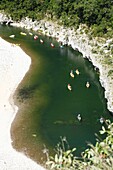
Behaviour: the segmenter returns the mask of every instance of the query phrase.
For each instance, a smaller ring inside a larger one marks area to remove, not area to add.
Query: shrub
[[[84,151],[81,155],[81,158],[77,158],[73,153],[76,149],[75,148],[71,149],[68,148],[68,146],[66,150],[66,144],[68,145],[66,138],[61,138],[61,142],[57,145],[56,149],[56,153],[54,157],[52,157],[47,154],[47,158],[46,167],[48,170],[77,170],[112,170],[113,164],[113,123],[110,122],[110,120],[104,120],[105,126],[102,126],[102,130],[101,128],[100,133],[101,135],[105,135],[105,137],[103,140],[98,137],[95,146],[91,144],[89,144],[89,148]]]

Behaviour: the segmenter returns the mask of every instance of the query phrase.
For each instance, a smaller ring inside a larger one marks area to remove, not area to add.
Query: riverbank
[[[10,130],[11,124],[18,110],[18,109],[13,103],[13,95],[18,85],[22,80],[26,73],[29,69],[31,63],[31,59],[25,52],[24,53],[20,47],[13,44],[11,44],[0,38],[0,169],[3,170],[30,170],[44,170],[44,168],[37,164],[33,161],[25,156],[21,153],[19,153],[13,149],[11,143]]]
[[[107,100],[107,106],[109,111],[113,113],[113,68],[112,70],[113,62],[113,56],[111,52],[113,45],[113,38],[109,39],[107,39],[96,37],[92,37],[91,32],[85,25],[80,25],[80,26],[75,32],[74,28],[66,28],[62,26],[59,26],[57,23],[50,21],[45,20],[37,21],[32,22],[32,20],[26,17],[20,22],[18,23],[14,22],[10,24],[13,26],[21,27],[26,29],[31,30],[31,29],[35,31],[40,32],[43,34],[56,38],[58,41],[63,43],[63,45],[67,45],[72,47],[75,51],[76,49],[83,54],[83,57],[85,57],[89,59],[95,67],[95,69],[98,68],[100,73],[100,81],[102,86],[105,90],[105,97]],[[86,33],[87,31],[87,35]]]

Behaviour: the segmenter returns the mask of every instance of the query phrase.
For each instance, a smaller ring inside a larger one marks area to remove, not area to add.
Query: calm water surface
[[[44,145],[52,151],[53,147],[60,141],[60,136],[67,138],[70,147],[77,147],[76,155],[80,155],[81,151],[83,151],[87,146],[87,142],[95,143],[95,133],[98,133],[102,125],[100,124],[99,120],[102,115],[106,119],[112,119],[112,118],[106,106],[106,101],[104,98],[104,91],[99,82],[99,73],[95,71],[93,66],[87,59],[83,59],[82,54],[74,50],[69,47],[60,48],[58,42],[54,39],[43,36],[37,34],[39,37],[37,40],[33,40],[33,36],[29,35],[26,30],[27,36],[20,35],[20,31],[26,31],[19,28],[10,27],[1,25],[0,28],[0,35],[5,39],[13,43],[19,43],[26,53],[31,56],[32,60],[32,64],[29,71],[26,75],[23,81],[19,86],[16,92],[15,99],[16,103],[20,108],[16,117],[12,125],[11,132],[12,137],[13,141],[13,145],[18,151],[22,151],[33,159],[42,162],[43,152]],[[23,90],[26,98],[22,99],[18,96],[20,90]],[[82,117],[82,121],[80,123],[77,119],[77,115],[80,113]],[[72,78],[69,73],[73,69],[76,78]],[[70,83],[72,87],[72,91],[67,90],[67,86]],[[10,39],[8,35],[15,34],[16,36],[14,39]],[[85,84],[87,81],[90,82],[90,88],[86,88]],[[55,48],[51,48],[50,45],[51,41],[55,44]],[[77,68],[80,72],[80,75],[76,75],[75,71]],[[44,39],[44,44],[40,44],[40,39]]]

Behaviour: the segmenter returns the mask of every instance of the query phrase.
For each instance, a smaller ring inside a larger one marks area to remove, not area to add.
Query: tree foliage
[[[19,20],[23,17],[27,16],[33,19],[38,19],[38,16],[45,17],[50,16],[48,17],[52,19],[54,18],[59,19],[62,23],[63,25],[68,26],[76,26],[80,24],[80,23],[87,24],[87,25],[98,29],[94,29],[95,34],[99,33],[104,34],[108,32],[113,29],[113,1],[111,0],[80,0],[82,1],[76,0],[27,0],[1,0],[0,7],[1,10],[5,10],[5,12],[9,13],[15,20]]]

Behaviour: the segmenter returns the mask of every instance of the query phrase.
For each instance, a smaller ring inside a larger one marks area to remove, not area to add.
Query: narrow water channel
[[[19,151],[23,152],[34,160],[42,162],[43,152],[44,145],[52,151],[52,150],[60,140],[60,138],[65,136],[71,148],[76,147],[77,148],[76,155],[80,155],[80,154],[87,146],[87,142],[95,143],[95,135],[101,128],[100,118],[103,117],[106,119],[113,119],[107,109],[106,102],[104,98],[104,90],[101,86],[99,80],[99,72],[95,70],[91,63],[86,59],[83,58],[81,53],[75,51],[70,47],[60,48],[58,42],[54,39],[42,35],[38,35],[38,39],[34,40],[32,35],[30,35],[26,30],[27,36],[20,35],[20,31],[26,31],[18,28],[0,25],[0,36],[4,38],[4,39],[13,43],[18,43],[32,59],[32,64],[29,71],[26,75],[24,79],[19,86],[16,92],[14,97],[15,103],[20,108],[17,114],[13,123],[12,122],[11,134],[13,141],[12,145]],[[80,121],[76,118],[79,113],[81,115],[82,121]],[[16,35],[14,39],[10,39],[9,36],[13,34]],[[52,42],[56,47],[51,48],[50,43]],[[89,82],[90,86],[88,89],[86,86],[86,82]],[[70,83],[72,90],[70,91],[67,87]],[[73,72],[74,78],[70,76],[71,69]],[[43,44],[39,43],[41,38],[44,42]],[[78,69],[79,74],[75,73]],[[33,34],[37,34],[34,31]]]

